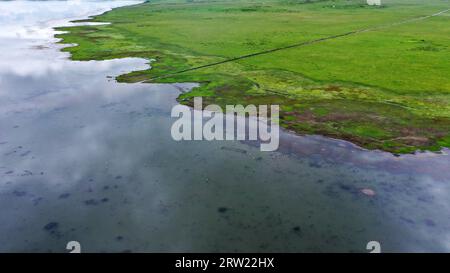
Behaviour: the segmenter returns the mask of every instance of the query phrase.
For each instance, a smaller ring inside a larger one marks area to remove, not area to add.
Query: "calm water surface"
[[[279,152],[260,152],[258,146],[237,141],[215,142],[174,142],[169,133],[174,119],[169,117],[179,92],[195,85],[118,84],[112,78],[125,72],[148,67],[147,60],[129,58],[120,60],[80,62],[70,61],[55,42],[52,26],[68,25],[68,20],[100,13],[109,8],[133,3],[122,1],[89,2],[85,1],[27,2],[0,2],[0,251],[64,252],[67,241],[80,241],[84,252],[212,251],[227,252],[269,252],[276,251],[299,252],[366,252],[366,242],[374,240],[379,241],[383,251],[450,251],[450,158],[446,149],[440,154],[426,153],[396,157],[388,153],[364,150],[348,143],[317,136],[302,137],[283,132]],[[374,190],[377,195],[370,197],[360,192],[364,187]]]

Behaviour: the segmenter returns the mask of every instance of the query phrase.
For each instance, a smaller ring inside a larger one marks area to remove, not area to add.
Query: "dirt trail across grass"
[[[253,53],[230,58],[220,61],[207,64],[186,69],[163,75],[146,80],[143,82],[148,82],[169,77],[179,74],[191,71],[197,70],[222,64],[235,61],[249,58],[261,55],[263,55],[283,50],[305,46],[314,44],[329,40],[335,39],[348,36],[366,32],[375,31],[392,27],[400,25],[414,22],[421,21],[434,17],[439,16],[449,11],[450,9],[446,9],[433,14],[404,20],[397,22],[389,24],[378,26],[357,30],[352,31],[340,34],[329,36],[317,39],[294,44]]]
[[[135,83],[140,82],[163,83],[197,82],[198,86],[180,94],[177,99],[181,104],[192,105],[193,97],[203,97],[206,104],[229,105],[257,105],[280,104],[280,125],[301,135],[306,134],[322,135],[347,140],[369,149],[378,149],[399,154],[425,150],[437,151],[444,147],[450,147],[450,90],[448,54],[450,26],[447,18],[450,13],[450,6],[440,0],[429,0],[426,5],[420,0],[390,0],[386,8],[380,9],[360,5],[360,0],[338,0],[306,5],[290,4],[283,0],[271,1],[272,5],[246,0],[227,1],[222,4],[209,3],[192,7],[173,8],[169,0],[161,0],[157,10],[149,3],[118,9],[94,18],[94,22],[112,22],[107,26],[69,27],[56,29],[66,33],[57,36],[65,44],[75,44],[79,46],[63,48],[76,60],[103,60],[128,57],[155,59],[150,68],[121,75],[116,78],[119,82]]]

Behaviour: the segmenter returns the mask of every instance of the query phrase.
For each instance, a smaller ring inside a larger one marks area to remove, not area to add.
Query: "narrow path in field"
[[[231,58],[216,62],[194,67],[155,77],[145,81],[146,82],[169,77],[182,73],[197,70],[204,68],[215,66],[226,63],[249,58],[261,55],[263,55],[287,49],[305,46],[318,43],[329,40],[361,33],[379,30],[388,28],[404,24],[425,20],[432,17],[438,16],[450,11],[450,9],[447,9],[433,14],[409,19],[389,24],[378,26],[357,30],[335,35],[325,37],[313,40],[306,41],[281,47],[239,56]]]

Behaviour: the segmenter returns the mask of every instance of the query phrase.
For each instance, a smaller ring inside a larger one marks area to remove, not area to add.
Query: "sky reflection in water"
[[[179,90],[193,85],[118,84],[111,77],[128,71],[147,68],[147,61],[133,58],[98,62],[74,62],[54,44],[52,26],[67,25],[67,18],[81,18],[127,2],[120,1],[88,2],[84,1],[30,2],[0,2],[0,136],[0,251],[46,251],[64,252],[67,241],[79,240],[84,251],[94,252],[149,251],[315,251],[350,251],[365,252],[366,242],[373,240],[381,241],[382,251],[450,251],[450,187],[450,160],[446,150],[442,155],[427,153],[397,157],[378,151],[366,151],[348,143],[317,136],[303,137],[282,133],[280,151],[272,153],[262,152],[252,143],[230,142],[174,142],[170,135],[170,109],[176,102]],[[369,197],[359,192],[363,187],[375,190],[377,196]]]

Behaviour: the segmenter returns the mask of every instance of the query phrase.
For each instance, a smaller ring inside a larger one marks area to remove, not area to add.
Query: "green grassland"
[[[64,43],[78,44],[63,50],[70,52],[74,60],[100,60],[125,57],[140,57],[152,60],[152,69],[118,76],[120,82],[197,82],[202,84],[190,92],[181,94],[178,99],[181,103],[191,105],[193,96],[203,96],[206,103],[229,104],[281,104],[280,122],[283,127],[301,134],[319,134],[351,141],[369,149],[380,149],[397,153],[406,153],[418,150],[438,150],[442,147],[450,147],[450,12],[424,20],[391,26],[387,25],[400,21],[435,13],[450,8],[449,0],[384,0],[381,7],[366,6],[364,0],[307,1],[281,0],[263,1],[241,0],[215,1],[187,0],[161,0],[115,9],[89,21],[112,22],[108,25],[58,28],[68,33],[58,35]],[[180,73],[176,72],[244,55],[381,25],[387,27],[292,48]]]

